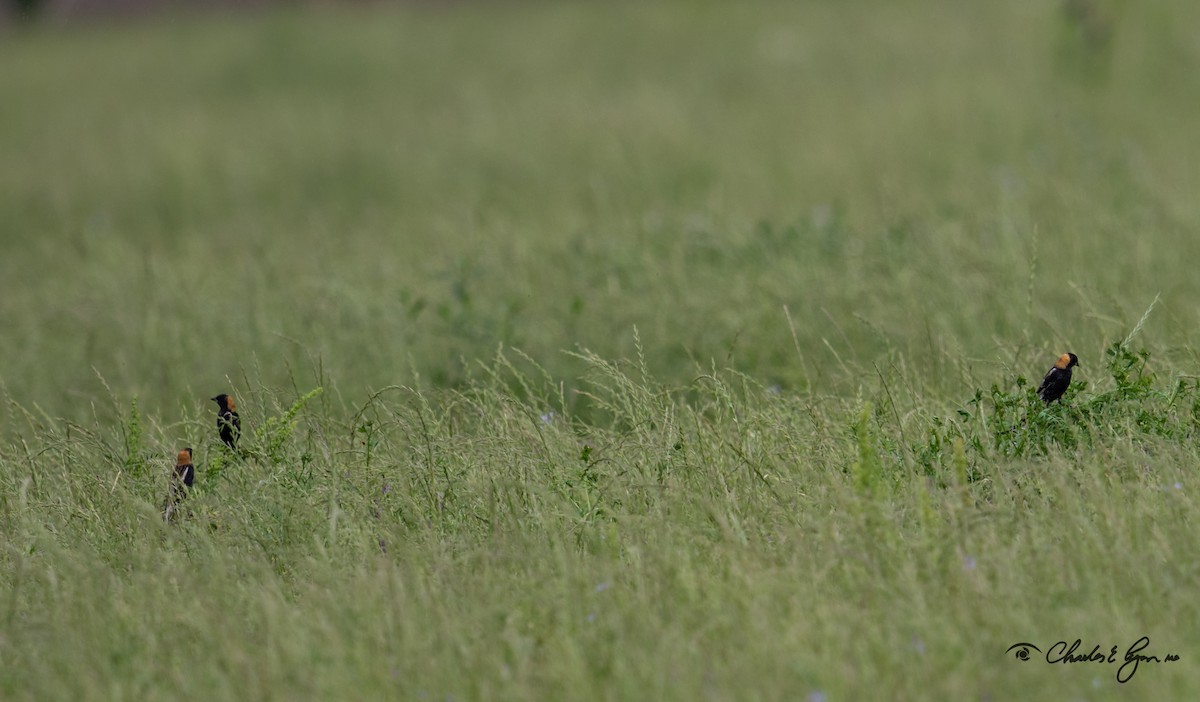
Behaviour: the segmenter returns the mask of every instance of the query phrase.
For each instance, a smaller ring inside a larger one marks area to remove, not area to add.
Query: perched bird
[[[182,450],[178,453],[175,468],[175,480],[189,488],[193,485],[194,479],[194,467],[192,461],[192,448],[188,447]]]
[[[230,449],[236,451],[236,445],[241,433],[241,426],[239,416],[236,410],[236,405],[232,396],[223,393],[212,398],[218,405],[217,425],[221,439]]]
[[[164,519],[168,522],[173,521],[175,512],[182,500],[186,497],[188,489],[194,484],[194,468],[192,460],[192,450],[189,446],[178,453],[176,463],[171,477],[167,501],[164,505]]]
[[[1038,389],[1037,394],[1047,405],[1060,399],[1069,386],[1071,381],[1073,367],[1078,365],[1078,357],[1072,353],[1063,353],[1057,360],[1052,368],[1048,371]]]

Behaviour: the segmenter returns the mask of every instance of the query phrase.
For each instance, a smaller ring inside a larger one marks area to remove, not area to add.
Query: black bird
[[[1060,399],[1069,386],[1071,381],[1073,367],[1078,365],[1078,357],[1072,353],[1063,353],[1057,360],[1054,365],[1047,373],[1037,391],[1038,395],[1047,405]]]
[[[194,468],[192,460],[192,450],[189,446],[178,453],[176,463],[171,477],[168,496],[164,509],[164,519],[169,522],[173,520],[175,512],[181,502],[186,496],[194,481]]]
[[[180,451],[177,456],[177,460],[175,468],[175,480],[188,488],[192,487],[194,480],[194,468],[192,460],[192,448],[188,447]]]
[[[222,441],[232,450],[236,451],[236,445],[241,433],[241,427],[240,420],[233,397],[224,393],[211,398],[219,407],[217,418],[217,425]]]

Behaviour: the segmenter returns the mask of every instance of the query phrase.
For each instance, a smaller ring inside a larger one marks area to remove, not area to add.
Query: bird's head
[[[178,453],[177,458],[177,466],[184,466],[192,463],[192,449],[190,448],[185,448]]]
[[[1067,370],[1078,365],[1078,357],[1073,353],[1063,353],[1057,360],[1055,366],[1060,369]]]
[[[223,393],[211,398],[215,402],[216,402],[221,410],[235,411],[236,407],[233,397],[227,394]]]

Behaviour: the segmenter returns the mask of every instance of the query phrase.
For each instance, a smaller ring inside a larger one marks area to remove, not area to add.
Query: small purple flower
[[[963,569],[967,571],[972,571],[976,569],[977,564],[976,560],[973,556],[969,555],[965,555],[963,558]]]
[[[1181,490],[1183,486],[1181,482],[1175,482],[1174,485],[1174,489],[1177,490]]]
[[[611,584],[608,582],[601,582],[596,585],[594,589],[595,593],[599,593],[603,592],[611,587]]]
[[[554,420],[555,416],[555,411],[548,411],[548,412],[541,414],[539,418],[545,424],[550,424]]]
[[[587,615],[586,620],[587,622],[591,623],[595,621],[598,615],[594,612],[592,612]]]
[[[827,696],[823,691],[819,690],[815,690],[810,692],[806,699],[809,702],[827,702]]]

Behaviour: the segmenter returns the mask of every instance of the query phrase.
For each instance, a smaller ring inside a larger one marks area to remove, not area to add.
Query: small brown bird
[[[236,405],[233,397],[223,393],[212,398],[218,405],[217,425],[221,439],[230,449],[236,451],[236,444],[240,437],[241,429],[240,419],[236,409]]]
[[[1047,373],[1037,391],[1038,395],[1047,405],[1061,398],[1070,385],[1072,374],[1072,368],[1078,365],[1078,357],[1072,353],[1063,353],[1057,360],[1054,365]]]
[[[168,497],[164,507],[164,518],[167,522],[171,522],[180,503],[186,496],[194,481],[194,468],[192,460],[192,449],[188,447],[180,451],[177,455],[177,460],[170,481]]]

